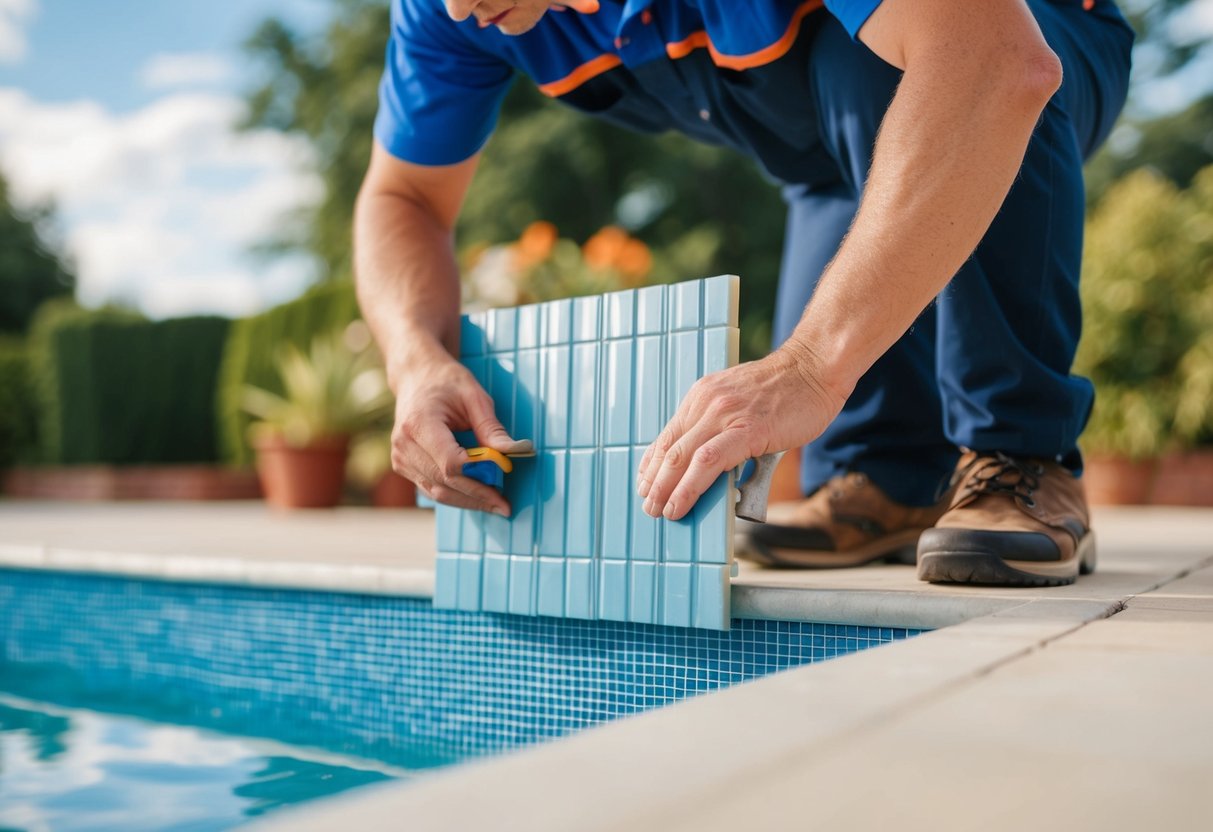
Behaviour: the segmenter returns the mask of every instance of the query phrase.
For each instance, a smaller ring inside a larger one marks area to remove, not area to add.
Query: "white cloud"
[[[259,264],[248,255],[250,247],[272,235],[287,213],[319,197],[320,185],[314,176],[302,172],[310,157],[306,143],[273,131],[237,131],[232,128],[244,105],[233,96],[200,92],[177,92],[163,96],[140,110],[117,114],[92,101],[41,103],[20,90],[0,88],[0,167],[10,179],[15,197],[24,201],[55,200],[79,277],[79,297],[90,305],[112,300],[133,301],[151,315],[164,316],[197,311],[246,314],[296,294],[313,274],[303,257]]]
[[[27,52],[26,28],[37,11],[37,0],[0,0],[0,63],[17,63],[24,59]]]
[[[139,73],[140,82],[148,89],[158,90],[187,87],[212,86],[225,83],[231,80],[234,74],[234,68],[228,59],[218,53],[204,52],[183,52],[179,53],[160,53],[153,56],[144,64]]]

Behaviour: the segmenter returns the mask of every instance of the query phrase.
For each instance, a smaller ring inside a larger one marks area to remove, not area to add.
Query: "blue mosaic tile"
[[[730,623],[728,577],[732,564],[733,474],[722,475],[685,519],[675,522],[647,517],[635,490],[635,474],[645,447],[655,439],[694,382],[705,374],[732,366],[737,360],[737,277],[721,277],[479,313],[463,318],[463,363],[484,383],[506,428],[517,438],[535,442],[537,457],[517,460],[503,487],[515,513],[508,519],[444,507],[438,513],[437,607],[472,611],[505,609],[514,613],[727,629]],[[511,554],[509,569],[500,558],[476,572],[468,560]],[[477,592],[469,585],[478,573],[482,585]]]
[[[919,631],[793,622],[735,620],[729,632],[627,623],[438,610],[425,600],[317,592],[195,585],[33,571],[0,570],[0,693],[65,706],[150,716],[156,719],[352,754],[409,768],[424,768],[526,745],[775,672],[905,638]],[[592,586],[589,559],[560,559],[568,607],[583,603]],[[529,591],[531,559],[484,558],[484,574],[519,579],[503,591]],[[703,572],[690,581],[695,592],[722,592],[719,571],[703,565],[678,567]],[[602,561],[605,587],[630,579],[627,561]],[[538,572],[539,595],[547,593],[542,560]],[[611,592],[609,604],[626,603],[627,594]],[[650,605],[640,615],[665,615]],[[651,571],[657,564],[631,564]]]

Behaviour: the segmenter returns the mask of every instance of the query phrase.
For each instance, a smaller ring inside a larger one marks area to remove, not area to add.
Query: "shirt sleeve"
[[[379,87],[379,107],[374,126],[374,135],[387,151],[399,159],[420,165],[447,165],[467,160],[483,146],[494,128],[502,99],[513,77],[513,68],[503,60],[476,48],[445,13],[441,2],[430,0],[392,0],[392,29],[386,52],[384,72]]]
[[[859,31],[870,16],[880,4],[882,0],[824,0],[825,6],[843,25],[852,38],[856,38]]]

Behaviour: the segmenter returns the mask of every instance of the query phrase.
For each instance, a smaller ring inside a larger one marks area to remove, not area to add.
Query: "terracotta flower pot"
[[[1180,506],[1213,506],[1213,450],[1200,450],[1168,454],[1160,459],[1150,498],[1153,504]]]
[[[1154,483],[1157,459],[1133,459],[1126,457],[1096,454],[1085,456],[1083,479],[1089,503],[1097,505],[1141,505],[1149,503],[1152,488]]]
[[[411,507],[416,505],[416,489],[413,483],[393,471],[388,471],[377,482],[372,489],[371,496],[373,506],[384,508],[392,508]]]
[[[303,447],[291,447],[278,435],[258,439],[254,444],[257,454],[256,466],[267,502],[277,508],[323,508],[334,507],[340,502],[345,475],[345,467],[349,444],[349,437],[338,436],[321,439]]]

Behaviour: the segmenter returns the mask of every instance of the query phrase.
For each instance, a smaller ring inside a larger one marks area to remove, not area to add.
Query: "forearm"
[[[425,207],[397,193],[365,192],[359,198],[355,213],[354,233],[356,285],[360,307],[384,355],[390,383],[395,387],[397,380],[421,354],[442,350],[457,355],[460,287],[451,234]]]
[[[851,231],[825,273],[788,346],[802,353],[803,363],[817,380],[845,399],[859,378],[907,329],[968,258],[988,228],[1012,185],[1037,118],[1060,81],[1060,66],[1041,41],[1018,49],[1003,45],[992,60],[990,51],[974,48],[955,56],[906,56],[906,73],[883,122],[862,203]]]

